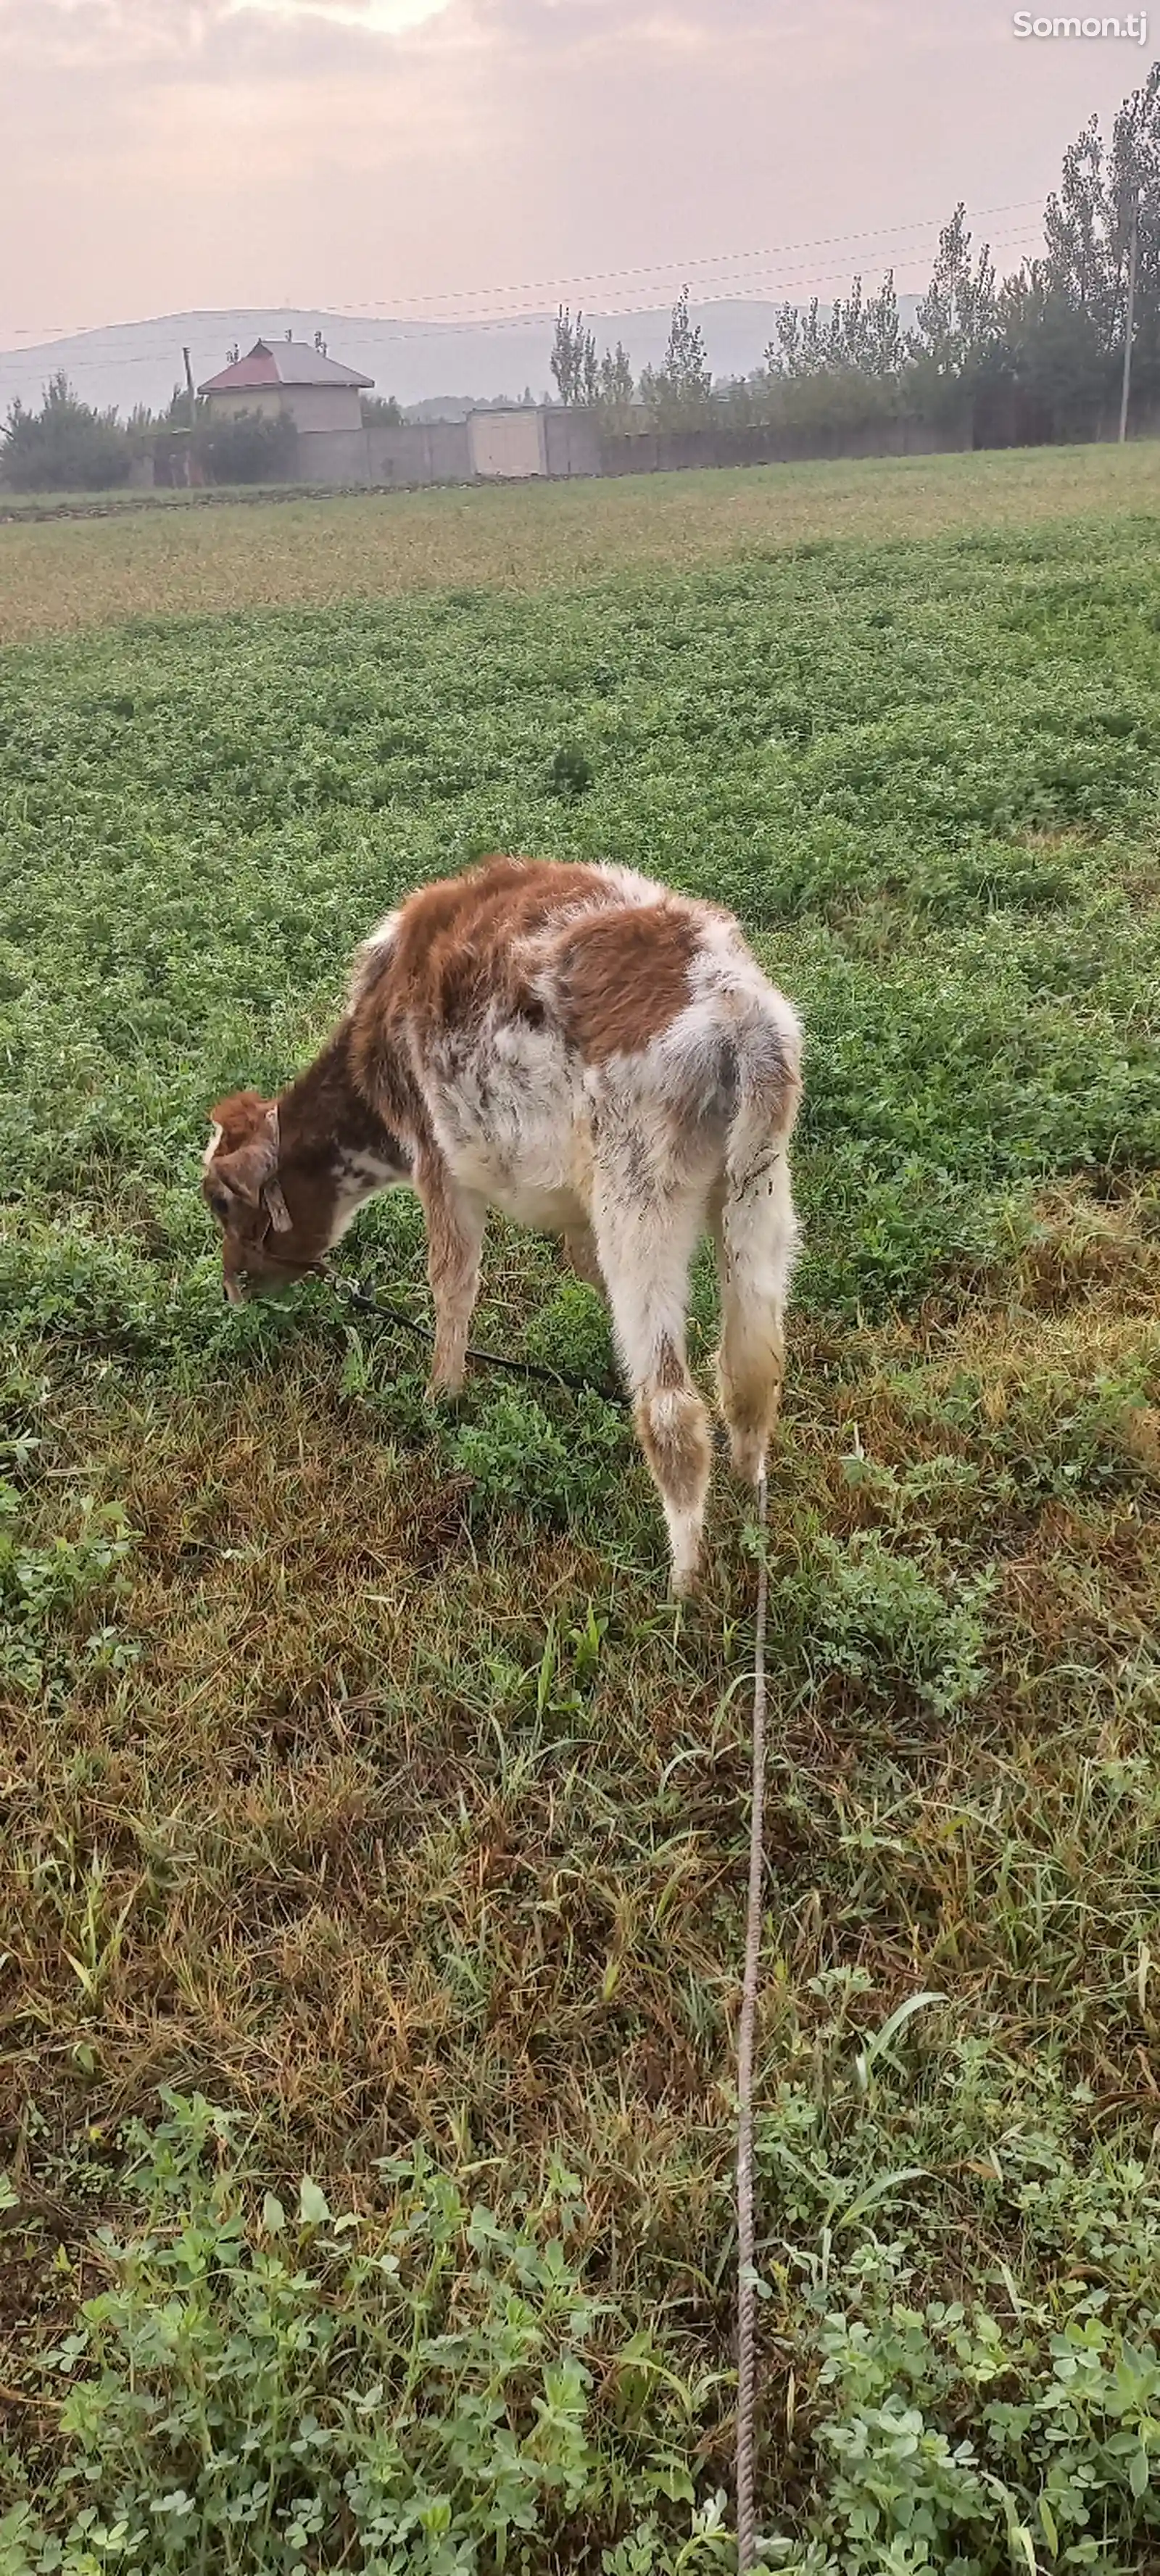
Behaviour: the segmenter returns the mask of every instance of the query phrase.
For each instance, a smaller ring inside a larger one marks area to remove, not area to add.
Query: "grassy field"
[[[237,1082],[280,1083],[329,1024],[352,945],[401,888],[497,847],[611,856],[735,903],[810,1032],[798,1184],[807,1233],[771,1506],[771,1785],[759,2117],[763,2519],[779,2566],[863,2576],[1160,2564],[1160,1657],[1158,1646],[1160,524],[1154,451],[805,471],[608,492],[464,496],[202,523],[0,530],[9,633],[136,614],[132,625],[13,648],[0,668],[3,1061],[0,1996],[8,2184],[0,2189],[0,2571],[574,2571],[646,2576],[730,2569],[733,2044],[742,1938],[754,1537],[722,1479],[702,1608],[666,1610],[659,1517],[620,1416],[603,1403],[473,1381],[457,1417],[426,1409],[411,1340],[364,1326],[321,1284],[262,1310],[226,1311],[197,1183],[207,1104]],[[494,1227],[479,1338],[598,1372],[610,1365],[603,1309],[544,1245]],[[404,1199],[367,1213],[342,1260],[425,1310],[419,1224]],[[252,603],[265,548],[270,595],[431,586],[427,595],[171,621],[161,605]],[[700,1279],[696,1345],[711,1347],[712,1289]],[[574,582],[624,548],[616,578]]]
[[[109,520],[0,524],[0,644],[135,618],[309,605],[481,584],[517,591],[591,581],[610,572],[656,564],[687,569],[740,549],[757,554],[837,537],[862,542],[1000,527],[1026,528],[1048,518],[1160,508],[1160,443],[826,464],[498,489],[485,488],[199,508],[195,496],[170,495],[171,507],[117,511]]]

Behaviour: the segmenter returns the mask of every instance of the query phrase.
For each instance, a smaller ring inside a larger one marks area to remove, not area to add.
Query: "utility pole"
[[[1131,225],[1123,371],[1119,426],[1119,443],[1126,441],[1130,388],[1137,272],[1140,200],[1137,195],[1133,208]]]
[[[191,365],[190,351],[188,347],[183,347],[183,358],[188,399],[190,424],[192,428],[195,418],[195,393]]]

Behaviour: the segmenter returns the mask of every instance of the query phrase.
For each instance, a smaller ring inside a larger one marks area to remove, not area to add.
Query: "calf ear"
[[[209,1122],[219,1141],[227,1139],[227,1150],[232,1150],[250,1137],[260,1126],[271,1104],[255,1091],[251,1089],[234,1093],[219,1100],[208,1112]]]
[[[286,1231],[291,1224],[282,1191],[275,1178],[279,1148],[277,1104],[263,1104],[255,1098],[256,1118],[249,1132],[237,1143],[216,1151],[213,1162],[214,1176],[230,1194],[255,1211],[265,1201],[277,1230]],[[210,1114],[228,1138],[233,1121],[220,1119],[216,1112]],[[236,1108],[237,1103],[218,1103],[218,1110]]]

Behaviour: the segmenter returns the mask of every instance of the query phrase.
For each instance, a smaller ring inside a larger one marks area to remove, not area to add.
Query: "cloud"
[[[614,61],[628,54],[659,60],[699,55],[721,65],[743,47],[755,67],[775,48],[783,55],[809,33],[819,54],[828,50],[831,29],[844,47],[863,20],[877,16],[883,0],[847,0],[838,20],[816,17],[802,0],[0,0],[0,48],[19,63],[82,70],[146,71],[166,76],[223,77],[239,62],[263,61],[311,78],[320,58],[341,62],[360,41],[390,55],[402,41],[434,40],[438,54],[496,52],[510,61]]]
[[[290,23],[317,18],[354,27],[358,31],[375,35],[396,35],[439,16],[449,6],[449,0],[226,0],[225,16],[260,13]]]
[[[251,36],[304,41],[305,61],[310,57],[310,37],[349,30],[353,35],[374,39],[398,37],[441,16],[455,0],[0,0],[0,44],[11,59],[69,69],[154,69],[161,72],[198,71],[228,59],[235,39]]]

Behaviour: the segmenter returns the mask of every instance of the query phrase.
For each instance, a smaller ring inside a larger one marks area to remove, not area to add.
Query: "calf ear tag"
[[[273,1166],[272,1176],[265,1182],[261,1192],[261,1203],[270,1218],[275,1233],[283,1233],[291,1230],[292,1222],[282,1189],[277,1177],[277,1164],[280,1152],[280,1122],[278,1106],[275,1102],[268,1108],[266,1121],[270,1140],[270,1160]]]
[[[282,1189],[277,1179],[273,1179],[265,1187],[262,1194],[263,1204],[270,1216],[275,1232],[282,1233],[291,1230],[292,1222]]]

